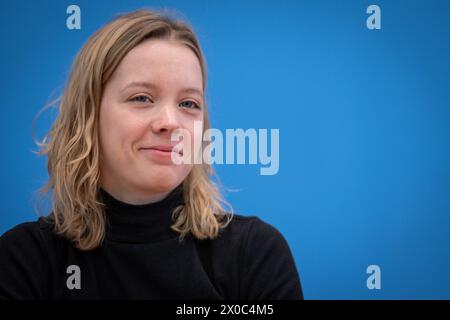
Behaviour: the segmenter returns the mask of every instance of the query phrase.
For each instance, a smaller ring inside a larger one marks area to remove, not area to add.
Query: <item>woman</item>
[[[198,42],[192,30],[184,24],[145,9],[120,16],[96,32],[83,47],[77,56],[59,106],[61,112],[41,146],[41,153],[48,156],[49,180],[43,191],[52,191],[52,213],[33,222],[21,224],[2,235],[0,246],[0,297],[8,299],[260,299],[302,299],[302,293],[298,273],[288,245],[282,235],[275,228],[256,217],[247,217],[225,212],[220,194],[210,178],[212,171],[208,164],[173,163],[173,155],[189,151],[176,149],[170,136],[180,128],[194,136],[194,124],[201,121],[204,130],[210,127],[204,97],[206,82],[205,62]],[[190,155],[202,152],[192,144],[193,150]]]

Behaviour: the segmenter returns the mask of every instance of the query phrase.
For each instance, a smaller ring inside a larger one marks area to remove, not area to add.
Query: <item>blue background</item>
[[[91,34],[117,14],[146,6],[174,8],[194,26],[206,56],[209,75],[208,99],[213,126],[219,128],[280,128],[280,172],[274,176],[260,176],[259,165],[215,166],[224,185],[241,191],[226,194],[239,214],[259,216],[279,229],[287,239],[295,258],[307,299],[335,299],[450,298],[450,1],[217,1],[192,0],[184,1],[0,1],[1,70],[0,79],[2,113],[0,135],[3,139],[1,161],[0,234],[21,222],[37,219],[33,204],[33,194],[47,179],[45,159],[31,153],[36,150],[31,133],[31,121],[48,100],[60,93],[75,54]],[[81,30],[67,30],[66,25],[66,7],[76,3],[81,9]],[[366,8],[371,4],[380,5],[382,14],[381,30],[368,30]],[[373,263],[381,267],[381,290],[368,290],[366,268]],[[48,111],[39,120],[36,132],[41,139],[55,115]]]

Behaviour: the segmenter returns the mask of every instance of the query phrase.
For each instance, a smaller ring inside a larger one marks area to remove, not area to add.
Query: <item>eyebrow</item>
[[[134,81],[132,82],[131,82],[121,89],[121,93],[122,92],[131,87],[144,87],[155,90],[158,89],[158,86],[154,84],[149,82],[144,82]],[[186,88],[184,88],[179,92],[186,93],[192,93],[197,94],[203,97],[203,91],[199,89],[190,87]]]

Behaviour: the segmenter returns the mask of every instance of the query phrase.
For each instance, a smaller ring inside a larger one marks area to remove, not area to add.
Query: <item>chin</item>
[[[183,175],[178,172],[171,170],[162,170],[146,175],[142,175],[147,177],[146,182],[150,181],[153,183],[148,183],[148,188],[157,192],[168,192],[172,190],[178,186],[184,179],[184,175]]]

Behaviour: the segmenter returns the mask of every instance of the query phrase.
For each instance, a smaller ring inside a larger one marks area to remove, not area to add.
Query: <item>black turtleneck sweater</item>
[[[101,188],[100,195],[105,203],[107,223],[105,239],[100,247],[89,251],[78,250],[69,240],[56,234],[49,219],[42,217],[35,221],[21,224],[6,232],[0,239],[0,299],[199,299],[302,299],[303,295],[297,270],[287,242],[277,229],[255,216],[248,217],[235,214],[231,222],[216,239],[199,241],[188,235],[181,243],[177,233],[171,230],[171,211],[183,201],[178,187],[163,200],[151,204],[134,205],[118,201]]]

